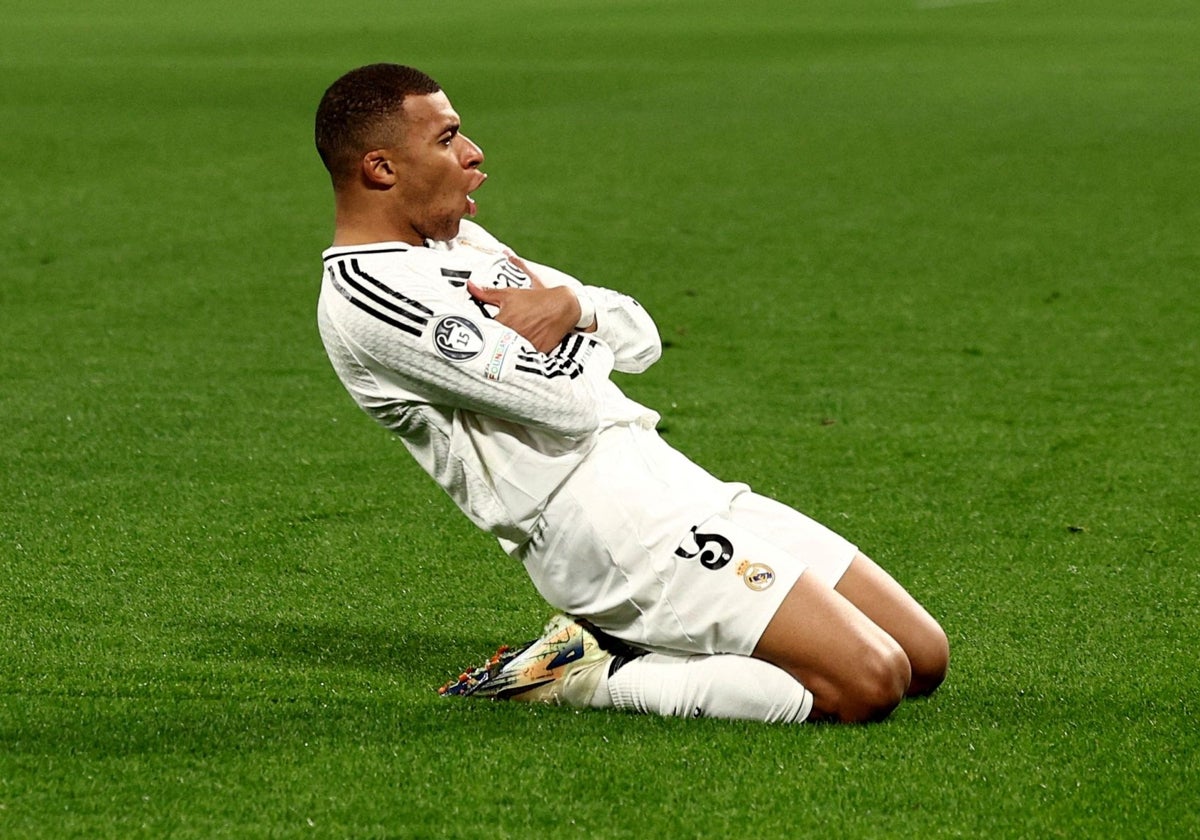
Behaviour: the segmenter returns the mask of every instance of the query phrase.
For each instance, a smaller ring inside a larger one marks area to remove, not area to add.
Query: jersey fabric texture
[[[608,429],[582,464],[551,499],[542,518],[545,525],[519,551],[527,572],[541,596],[561,610],[583,616],[610,634],[641,647],[665,653],[750,655],[782,602],[801,574],[814,574],[831,588],[839,581],[858,550],[853,544],[798,511],[749,490],[746,485],[721,481],[671,447],[655,431],[629,426]]]
[[[546,266],[527,263],[546,286],[567,285],[594,304],[599,328],[594,334],[573,333],[553,352],[542,355],[514,331],[493,320],[494,310],[473,300],[465,287],[468,279],[480,286],[528,287],[531,281],[505,253],[505,248],[481,227],[465,220],[457,239],[428,248],[386,242],[366,247],[330,248],[323,253],[324,279],[318,306],[318,322],[326,350],[343,384],[363,410],[400,436],[413,456],[475,524],[496,536],[509,553],[528,539],[546,501],[585,457],[601,431],[618,423],[655,427],[659,415],[627,398],[609,379],[611,370],[639,373],[655,361],[661,353],[657,330],[650,316],[632,298],[607,289],[582,286],[577,279]]]
[[[326,249],[318,313],[319,332],[338,376],[360,408],[400,436],[410,453],[476,525],[496,536],[506,552],[520,558],[538,590],[555,607],[593,621],[602,629],[635,644],[664,651],[749,654],[797,577],[811,566],[833,585],[849,565],[855,546],[796,511],[751,493],[745,485],[722,482],[665,444],[655,430],[659,415],[629,398],[609,379],[613,370],[638,374],[658,359],[662,348],[654,321],[635,300],[619,292],[588,285],[551,267],[525,262],[546,286],[567,285],[597,313],[595,333],[572,332],[553,352],[539,353],[523,337],[494,319],[496,310],[470,297],[466,285],[528,288],[532,281],[509,256],[506,248],[477,224],[464,220],[458,238],[424,247],[392,243]]]

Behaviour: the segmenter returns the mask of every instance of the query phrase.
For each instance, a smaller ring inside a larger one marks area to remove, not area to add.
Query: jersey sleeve
[[[594,305],[596,316],[596,331],[590,334],[604,342],[613,352],[615,369],[625,373],[641,373],[661,357],[661,337],[650,314],[631,296],[604,287],[585,285],[572,275],[550,266],[525,259],[526,264],[545,286],[568,286],[578,296],[585,296]],[[442,248],[470,250],[489,255],[494,259],[488,271],[480,272],[473,278],[477,283],[493,285],[528,285],[529,278],[507,258],[511,250],[488,231],[472,221],[463,220],[459,237],[452,243],[438,244]]]
[[[631,296],[609,289],[597,286],[585,285],[572,276],[551,267],[525,260],[546,286],[567,285],[578,295],[586,295],[595,307],[596,317],[596,329],[593,335],[601,340],[613,351],[615,369],[627,373],[641,373],[661,357],[661,339],[656,325],[649,313]]]
[[[372,272],[351,257],[327,262],[321,307],[322,329],[327,349],[356,400],[376,414],[389,402],[419,402],[480,413],[576,439],[595,431],[600,425],[602,393],[614,364],[614,353],[605,342],[590,334],[572,333],[552,353],[540,353],[518,334],[488,316],[463,290],[438,289],[416,272]]]

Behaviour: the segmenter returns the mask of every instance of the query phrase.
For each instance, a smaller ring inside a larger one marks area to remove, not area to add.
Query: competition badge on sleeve
[[[460,363],[473,359],[481,354],[484,344],[482,333],[476,325],[466,318],[455,315],[448,315],[439,320],[434,329],[433,336],[435,348],[440,355],[453,362]]]

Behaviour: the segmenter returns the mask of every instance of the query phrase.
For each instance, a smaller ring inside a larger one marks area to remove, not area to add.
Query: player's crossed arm
[[[495,319],[524,337],[538,352],[547,353],[558,347],[566,336],[576,330],[581,316],[581,306],[575,293],[565,286],[547,287],[525,261],[510,252],[508,258],[532,280],[529,288],[482,288],[469,281],[467,287],[471,296],[481,302],[499,307]],[[584,332],[595,332],[594,322]]]

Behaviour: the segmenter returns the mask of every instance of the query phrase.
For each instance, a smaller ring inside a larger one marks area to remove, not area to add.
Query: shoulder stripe
[[[332,265],[327,266],[327,273],[333,286],[349,303],[362,311],[383,322],[412,335],[419,337],[423,334],[423,328],[428,323],[428,319],[409,311],[399,304],[390,301],[367,288],[361,278],[354,276],[352,269],[356,268],[352,259],[349,267],[345,261],[338,261],[336,274]],[[425,311],[429,311],[424,307],[400,295],[392,295]],[[385,292],[391,292],[373,279],[367,277]],[[411,322],[407,323],[394,316],[399,316]]]
[[[331,261],[359,255],[368,255],[407,252],[411,248],[400,246],[376,249],[369,249],[350,251],[343,251],[323,257],[323,261],[327,262]]]
[[[370,275],[361,268],[357,260],[352,258],[350,262],[351,269],[361,278],[396,300],[427,316],[433,316],[433,311],[416,300],[409,298],[388,286]]]
[[[418,337],[422,336],[422,330],[387,316],[374,310],[356,297],[347,297],[348,302],[379,320],[405,332]]]
[[[363,277],[351,270],[345,262],[338,262],[337,267],[342,280],[353,290],[364,298],[368,299],[389,312],[393,313],[423,327],[427,324],[428,318],[409,309],[405,305],[414,304],[421,310],[428,312],[426,308],[399,295],[390,295],[397,300],[390,300],[368,287]],[[391,291],[367,276],[365,280],[384,292]]]

